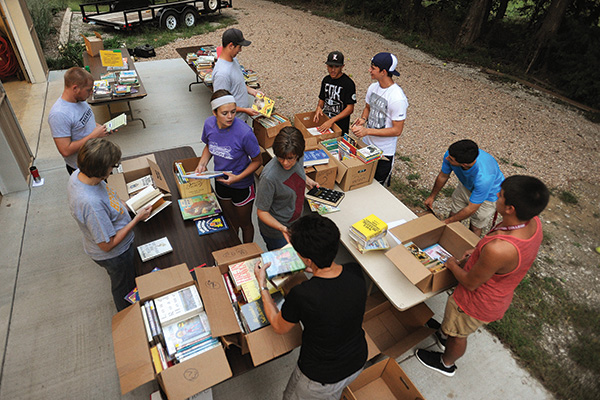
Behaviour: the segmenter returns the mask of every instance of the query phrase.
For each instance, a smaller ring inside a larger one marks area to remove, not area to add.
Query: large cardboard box
[[[180,183],[176,176],[176,171],[175,162],[181,162],[186,173],[193,173],[195,170],[200,160],[199,156],[194,158],[191,158],[173,161],[173,165],[172,170],[177,187],[181,198],[187,198],[212,192],[212,189],[210,179],[191,179],[186,183]]]
[[[330,157],[337,167],[337,172],[336,181],[338,185],[344,192],[360,188],[369,185],[373,181],[377,166],[378,161],[376,161],[366,164],[356,158],[341,160],[330,155]],[[366,145],[359,138],[358,143],[359,148],[365,147]],[[324,148],[320,143],[319,146],[324,149]]]
[[[127,190],[127,183],[135,180],[147,175],[152,175],[154,185],[166,195],[165,197],[170,198],[170,193],[169,188],[163,173],[157,164],[154,154],[152,154],[127,160],[121,162],[120,172],[111,174],[107,179],[108,184],[116,191],[120,199],[127,201],[130,197]]]
[[[265,165],[272,159],[272,157],[261,145],[260,147],[260,153],[262,161],[262,163],[260,167],[255,171],[255,178],[259,178]]]
[[[160,374],[155,374],[150,354],[150,349],[144,325],[140,303],[138,302],[115,315],[112,320],[112,332],[115,356],[122,394],[127,393],[145,383],[156,379],[170,400],[183,400],[232,376],[223,346],[215,348],[164,370]],[[176,266],[151,273],[136,278],[141,303],[146,301],[188,286],[195,285],[185,263]],[[220,337],[227,331],[223,329],[222,316],[218,314],[222,308],[213,292],[223,291],[223,295],[228,296],[222,285],[205,286],[197,285],[209,320],[213,337]],[[220,279],[217,269],[212,268],[217,273],[215,278]],[[223,281],[215,280],[217,284]]]
[[[370,400],[374,399],[381,400],[424,400],[423,396],[393,358],[389,358],[378,363],[364,370],[349,386],[345,388],[342,394],[341,400]]]
[[[434,244],[438,243],[459,260],[465,251],[474,248],[480,238],[458,221],[447,225],[431,214],[428,214],[391,229],[390,232],[394,235],[404,244],[413,241],[419,248],[423,249]],[[450,270],[446,269],[433,274],[424,266],[402,245],[398,245],[386,252],[386,255],[403,274],[424,293],[441,290],[453,286],[456,280]]]
[[[332,129],[333,133],[317,135],[310,134],[307,128],[313,128],[321,125],[330,118],[323,114],[316,124],[313,120],[315,113],[314,111],[312,112],[307,112],[294,115],[294,126],[301,131],[308,145],[312,145],[324,140],[342,136],[342,132],[338,125],[334,124],[331,129]]]
[[[87,37],[82,34],[81,35],[84,39],[86,50],[88,54],[92,57],[99,55],[99,51],[104,49],[103,41],[99,32],[94,32],[94,36]]]
[[[235,319],[228,323],[228,330],[235,334],[227,337],[229,343],[236,344],[241,348],[243,353],[246,348],[249,351],[254,365],[257,366],[261,364],[286,353],[301,345],[302,333],[302,329],[297,323],[291,331],[283,335],[277,334],[270,325],[248,334],[242,332],[238,324]],[[258,257],[264,251],[255,243],[248,243],[217,251],[212,253],[218,268],[208,268],[217,270],[219,274],[227,272],[230,264]],[[223,293],[227,296],[227,304],[223,308],[222,315],[230,315],[235,318],[233,308],[226,292]],[[202,282],[200,277],[198,277],[200,286],[210,283],[208,281]],[[203,272],[204,267],[196,272]],[[222,282],[220,275],[218,279]],[[224,299],[220,302],[225,303]],[[213,280],[217,279],[216,275]]]
[[[393,358],[397,358],[432,334],[434,330],[424,325],[434,315],[424,302],[405,311],[398,311],[385,297],[380,291],[367,298],[367,304],[363,324],[363,328],[374,345],[378,352]],[[373,349],[369,349],[371,355],[374,351]]]
[[[286,121],[270,128],[265,127],[257,121],[253,119],[253,129],[258,141],[260,146],[266,149],[272,146],[275,138],[282,128],[292,125],[290,121],[279,113],[274,112],[273,114],[277,115]]]

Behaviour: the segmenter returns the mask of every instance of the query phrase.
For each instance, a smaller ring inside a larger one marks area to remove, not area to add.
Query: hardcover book
[[[280,249],[262,254],[261,257],[263,266],[270,262],[271,264],[266,271],[268,279],[271,279],[278,276],[298,271],[305,269],[305,264],[299,256],[294,248],[290,246],[287,246]]]
[[[164,326],[176,320],[182,320],[203,311],[203,304],[197,289],[194,284],[171,293],[158,297],[154,301],[160,323]]]
[[[303,156],[304,164],[304,168],[317,165],[326,164],[329,162],[329,157],[325,151],[321,149],[315,149],[317,150],[305,151]]]
[[[199,235],[204,235],[221,231],[229,229],[225,219],[223,215],[219,215],[215,216],[204,217],[199,219],[194,219]]]
[[[173,249],[167,237],[164,237],[157,240],[141,245],[137,247],[142,263],[153,259],[165,254],[169,253],[173,251]]]
[[[188,198],[180,199],[178,201],[181,213],[184,220],[193,219],[206,216],[210,216],[218,214],[222,211],[215,194],[213,193],[209,193]]]
[[[172,356],[182,347],[192,343],[211,338],[211,334],[209,322],[205,312],[201,312],[181,321],[169,324],[163,327],[163,332],[168,354]]]
[[[152,206],[152,211],[150,216],[143,221],[147,221],[167,206],[171,204],[171,201],[164,200],[164,194],[159,189],[149,186],[144,189],[126,201],[127,206],[137,215],[140,211],[140,210],[148,206]]]

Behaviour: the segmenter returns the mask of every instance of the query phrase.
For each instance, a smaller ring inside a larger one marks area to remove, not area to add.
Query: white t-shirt
[[[406,113],[408,105],[408,101],[402,89],[395,83],[386,88],[382,88],[377,81],[369,86],[365,100],[370,108],[368,119],[365,125],[368,128],[381,129],[393,127],[392,121],[400,121],[406,119]],[[387,137],[367,135],[362,139],[365,143],[374,145],[381,149],[386,156],[393,156],[396,150],[397,136],[391,137]]]

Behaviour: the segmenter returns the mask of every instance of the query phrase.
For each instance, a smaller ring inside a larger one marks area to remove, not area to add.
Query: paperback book
[[[144,189],[126,201],[126,205],[136,214],[148,206],[152,206],[152,210],[150,216],[144,220],[146,222],[163,209],[170,205],[171,201],[164,200],[164,194],[159,189],[149,186]]]
[[[252,105],[252,109],[256,110],[261,114],[267,117],[271,116],[274,106],[274,101],[260,93],[258,93],[255,97],[254,101]]]
[[[173,322],[183,320],[204,310],[203,304],[195,284],[181,289],[156,298],[154,301],[160,323],[164,326]]]
[[[153,180],[152,175],[147,175],[145,176],[135,180],[128,183],[127,184],[127,190],[129,195],[132,195],[154,184]]]
[[[183,320],[166,325],[163,328],[163,334],[168,354],[173,357],[179,349],[188,345],[201,343],[203,340],[207,340],[211,338],[210,326],[205,312],[199,312],[199,313]]]
[[[294,248],[289,245],[278,250],[268,252],[261,255],[262,265],[266,265],[268,263],[272,263],[266,270],[267,278],[271,279],[278,276],[298,271],[305,269],[305,265]]]
[[[123,113],[118,116],[113,119],[112,119],[104,124],[105,127],[108,132],[111,132],[115,130],[127,125],[127,117],[125,113]]]
[[[218,215],[216,216],[212,216],[200,218],[194,220],[199,234],[200,236],[221,231],[229,229],[225,219],[223,215]]]
[[[200,217],[216,215],[222,212],[222,210],[214,193],[209,193],[187,198],[179,199],[178,202],[182,216],[184,220],[194,219]]]
[[[387,224],[379,218],[373,214],[372,214],[367,217],[362,219],[354,224],[350,227],[350,231],[362,242],[366,242],[378,239],[385,236],[387,233]],[[366,245],[366,243],[361,244]]]
[[[305,164],[303,164],[304,168],[317,165],[327,164],[329,161],[329,157],[325,151],[321,149],[314,150],[306,151],[305,150],[303,159]]]
[[[167,237],[164,237],[157,240],[141,245],[137,247],[142,262],[148,261],[173,251],[173,249]]]
[[[320,215],[324,215],[326,214],[335,212],[340,211],[340,208],[319,202],[316,201],[311,199],[307,199],[307,201],[311,210],[311,211],[316,212]]]

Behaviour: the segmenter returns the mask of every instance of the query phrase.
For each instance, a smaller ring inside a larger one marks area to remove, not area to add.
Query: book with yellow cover
[[[260,93],[255,96],[255,99],[252,105],[253,109],[259,112],[266,117],[270,117],[274,107],[274,101]]]
[[[375,238],[384,236],[387,232],[387,224],[383,221],[373,214],[372,214],[367,217],[353,224],[350,229],[361,238],[366,241],[374,240]]]

